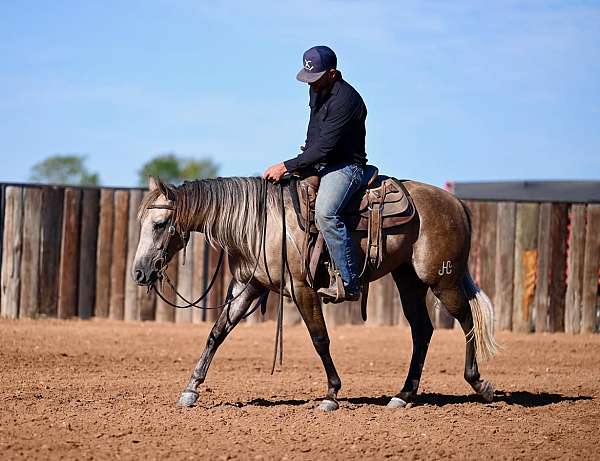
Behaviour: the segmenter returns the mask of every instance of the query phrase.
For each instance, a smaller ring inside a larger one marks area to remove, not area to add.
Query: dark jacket
[[[319,96],[311,87],[309,91],[310,99],[310,117],[304,151],[296,157],[284,162],[287,170],[291,172],[318,164],[351,163],[365,165],[367,161],[365,149],[365,137],[366,133],[365,124],[367,109],[360,95],[352,86],[342,79],[340,74],[338,80],[334,82],[329,93]]]

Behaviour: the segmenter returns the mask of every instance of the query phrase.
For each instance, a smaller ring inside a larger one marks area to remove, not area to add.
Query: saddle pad
[[[369,216],[370,212],[369,206],[371,204],[380,206],[382,229],[393,228],[409,222],[415,216],[415,208],[410,197],[403,184],[398,179],[380,175],[372,184],[369,189],[364,190],[361,194],[359,191],[343,213],[344,219],[351,230],[364,231],[368,229]],[[300,227],[304,231],[306,223],[310,223],[310,232],[317,232],[314,220],[314,207],[317,193],[311,185],[304,181],[297,181],[297,202],[291,193]],[[384,194],[383,204],[381,201]]]

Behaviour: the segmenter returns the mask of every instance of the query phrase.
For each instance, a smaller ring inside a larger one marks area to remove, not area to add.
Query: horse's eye
[[[156,223],[153,224],[153,228],[156,230],[160,230],[165,228],[167,226],[168,222],[169,221],[164,221]]]

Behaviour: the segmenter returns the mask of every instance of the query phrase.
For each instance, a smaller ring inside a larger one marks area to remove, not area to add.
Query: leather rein
[[[250,276],[240,292],[232,297],[232,286],[229,287],[225,302],[217,306],[201,306],[197,304],[204,300],[212,288],[222,266],[225,250],[221,248],[217,265],[208,285],[202,294],[195,301],[189,301],[179,292],[166,273],[168,252],[169,246],[173,237],[176,236],[182,241],[184,254],[183,263],[185,264],[186,249],[189,239],[189,231],[178,231],[173,221],[177,210],[175,206],[170,204],[158,205],[148,205],[146,209],[161,209],[173,211],[166,234],[166,238],[161,247],[161,254],[159,258],[163,263],[159,271],[157,279],[148,287],[148,291],[153,289],[161,300],[170,306],[179,309],[184,309],[192,307],[204,310],[210,310],[221,309],[230,304],[241,296],[251,284],[258,269],[262,252],[266,262],[266,252],[265,248],[267,223],[267,183],[260,194],[264,210],[261,217],[261,231],[259,249],[254,267]],[[283,291],[285,287],[285,271],[287,267],[287,256],[286,244],[287,230],[285,218],[285,210],[283,192],[283,186],[280,182],[279,192],[282,212],[281,274],[275,345],[271,374],[273,374],[278,353],[279,351],[279,363],[282,364],[283,354]],[[158,290],[157,280],[165,280],[177,297],[187,304],[179,305],[169,300]],[[259,297],[254,307],[243,316],[244,320],[257,310],[259,306],[265,305],[269,291]]]

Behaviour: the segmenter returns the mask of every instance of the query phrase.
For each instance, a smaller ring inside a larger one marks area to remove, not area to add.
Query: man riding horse
[[[341,78],[334,53],[328,47],[315,47],[304,53],[304,66],[297,79],[309,83],[311,112],[305,150],[295,158],[269,168],[263,177],[278,182],[287,171],[294,172],[309,167],[316,168],[321,178],[320,190],[316,197],[316,221],[346,287],[346,299],[355,299],[359,290],[354,250],[370,264],[361,281],[365,295],[369,283],[390,273],[398,289],[404,314],[411,328],[412,354],[405,383],[387,404],[392,408],[404,408],[416,397],[433,329],[428,313],[426,298],[428,293],[458,321],[466,338],[464,379],[485,402],[494,399],[494,385],[480,377],[477,359],[492,357],[498,348],[493,333],[493,305],[473,280],[468,265],[472,228],[467,206],[451,194],[434,186],[410,180],[400,181],[392,177],[377,178],[375,173],[369,175],[364,146],[366,109],[359,94]],[[205,381],[210,364],[218,348],[237,324],[252,311],[254,305],[273,291],[293,299],[303,319],[326,373],[327,393],[318,408],[329,412],[339,408],[337,397],[342,384],[330,352],[330,343],[322,307],[326,299],[339,298],[337,287],[323,290],[321,300],[306,276],[306,234],[312,232],[307,207],[299,207],[302,218],[298,218],[298,190],[307,192],[303,197],[304,206],[310,202],[307,188],[297,182],[297,187],[280,187],[258,177],[233,177],[190,181],[176,187],[150,177],[149,191],[140,206],[140,237],[132,267],[132,276],[139,285],[156,286],[170,260],[186,246],[191,232],[202,232],[212,248],[219,248],[227,254],[232,277],[225,305],[205,307],[222,309],[208,336],[205,348],[177,402],[183,406],[194,406],[199,398],[198,388]],[[348,205],[352,210],[351,195],[367,184],[368,189],[356,210],[354,224],[344,222],[339,213]],[[318,265],[319,259],[311,258],[310,269]],[[206,293],[198,300],[181,307],[196,305]],[[340,276],[336,275],[336,285],[342,285]]]
[[[343,299],[339,298],[335,283],[317,292],[326,300],[357,300],[360,294],[358,266],[350,232],[341,214],[354,194],[365,185],[368,179],[364,167],[367,162],[365,148],[365,124],[367,109],[359,93],[343,79],[341,73],[337,68],[336,54],[328,46],[316,46],[306,51],[303,56],[303,67],[298,73],[296,79],[309,84],[309,96],[310,116],[305,145],[298,156],[268,168],[262,175],[266,179],[277,182],[287,173],[305,172],[310,169],[315,170],[320,178],[320,185],[315,207],[315,219],[326,243],[330,255],[343,280],[344,292]]]

